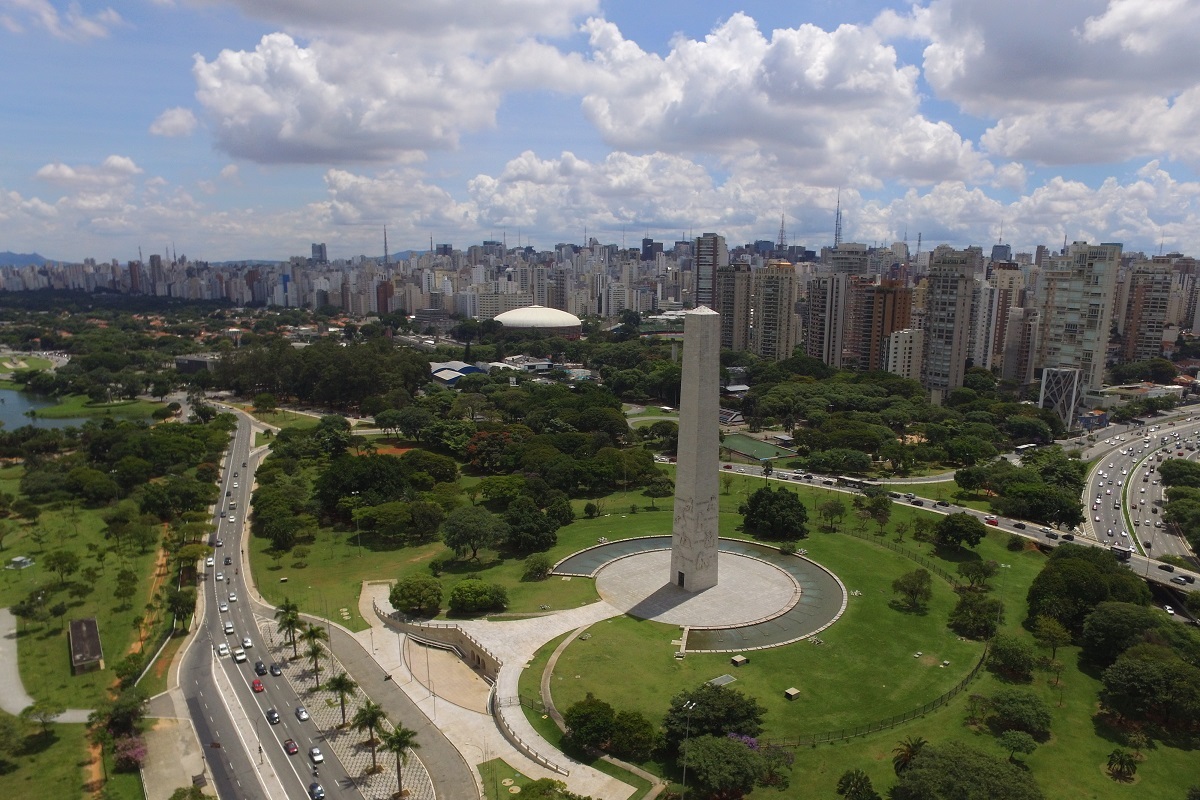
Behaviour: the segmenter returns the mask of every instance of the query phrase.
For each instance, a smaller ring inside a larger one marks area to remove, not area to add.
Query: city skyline
[[[47,0],[0,0],[0,36],[14,77],[0,102],[5,160],[0,166],[0,248],[65,261],[131,259],[168,249],[200,260],[281,259],[305,253],[309,242],[328,242],[330,259],[380,254],[385,224],[393,252],[494,239],[546,249],[591,238],[633,247],[645,236],[668,242],[718,231],[730,244],[776,238],[782,216],[790,243],[818,250],[834,241],[834,209],[840,199],[844,241],[885,244],[922,235],[926,248],[1011,243],[1015,252],[1077,240],[1123,242],[1126,252],[1200,251],[1200,140],[1191,121],[1200,98],[1200,58],[1189,45],[1200,28],[1200,1],[1137,3],[1126,0],[1065,0],[1050,7],[1027,0],[998,6],[977,0],[782,4],[607,0],[514,0],[431,2],[410,9],[378,1],[336,11],[310,0],[282,5],[264,0],[155,0],[112,8]]]

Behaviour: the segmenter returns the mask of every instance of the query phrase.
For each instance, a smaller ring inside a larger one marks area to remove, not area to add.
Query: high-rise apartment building
[[[920,380],[924,343],[924,331],[907,327],[893,332],[887,338],[884,370],[911,380]]]
[[[1009,308],[1005,321],[1005,335],[1002,354],[1000,361],[1002,379],[1020,386],[1030,385],[1035,379],[1034,362],[1038,348],[1038,339],[1040,332],[1039,313],[1036,309],[1019,307]]]
[[[769,260],[765,266],[753,272],[753,305],[754,309],[752,351],[761,358],[779,361],[790,357],[799,340],[799,319],[795,310],[798,293],[798,281],[794,266],[789,262],[782,260]]]
[[[928,277],[928,291],[924,335],[924,350],[922,368],[922,384],[930,391],[932,402],[941,404],[951,391],[962,386],[969,358],[973,317],[973,302],[976,298],[974,272],[974,255],[968,251],[955,250],[946,246],[940,246],[932,253]]]
[[[715,302],[714,293],[717,269],[729,265],[728,249],[724,237],[715,233],[705,233],[696,239],[693,263],[694,279],[694,300],[696,306],[704,305],[712,308]]]
[[[1139,361],[1162,356],[1163,329],[1168,321],[1168,314],[1174,283],[1174,269],[1167,261],[1136,262],[1127,278],[1129,287],[1127,307],[1123,310],[1125,320],[1121,356],[1124,361]]]
[[[1081,370],[1081,388],[1095,392],[1102,387],[1107,344],[1111,325],[1110,311],[1112,307],[1116,276],[1120,264],[1122,245],[1109,243],[1090,245],[1086,242],[1074,242],[1060,255],[1048,255],[1043,260],[1038,301],[1040,328],[1035,369],[1056,368],[1076,368]]]
[[[720,314],[721,348],[727,350],[743,351],[750,349],[750,338],[753,288],[751,266],[745,263],[736,263],[718,269],[716,275],[716,294],[713,309]]]
[[[980,366],[990,369],[998,366],[1003,371],[1003,360],[1010,311],[1014,308],[1023,305],[1023,293],[1025,286],[1024,276],[1018,264],[1011,262],[994,263],[990,281],[993,288],[990,300],[990,316],[992,323],[990,334],[990,341],[984,361]]]
[[[806,283],[806,299],[802,316],[805,354],[831,366],[841,367],[846,333],[847,297],[852,275],[823,272],[812,276]]]
[[[910,327],[912,302],[912,291],[899,281],[885,280],[877,282],[869,276],[851,276],[848,282],[847,315],[847,331],[843,345],[842,366],[865,371],[884,370],[886,362],[886,341],[892,332]]]

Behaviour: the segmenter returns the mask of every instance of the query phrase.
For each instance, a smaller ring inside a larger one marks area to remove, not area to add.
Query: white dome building
[[[494,319],[503,325],[505,330],[522,331],[534,331],[570,339],[579,339],[582,331],[582,321],[576,316],[562,310],[535,305],[514,309],[497,315]]]

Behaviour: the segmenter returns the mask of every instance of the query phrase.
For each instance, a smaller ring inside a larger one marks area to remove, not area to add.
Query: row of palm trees
[[[347,720],[346,699],[353,696],[359,686],[345,671],[331,675],[322,688],[336,694],[339,699],[342,720],[340,727],[367,732],[372,758],[371,773],[378,772],[377,748],[382,747],[384,751],[395,754],[399,798],[404,794],[402,772],[411,751],[419,748],[416,732],[399,724],[390,731],[384,730],[388,720],[383,707],[368,698],[355,712],[351,720]],[[326,652],[323,643],[328,641],[328,632],[323,626],[306,623],[300,619],[299,605],[286,597],[274,614],[278,624],[278,630],[292,646],[294,657],[299,657],[299,641],[305,643],[305,657],[313,659],[314,691],[320,687],[320,657]],[[376,739],[376,731],[380,731],[380,737]]]

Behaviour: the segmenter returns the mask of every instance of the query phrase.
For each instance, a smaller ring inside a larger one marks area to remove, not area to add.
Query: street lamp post
[[[686,797],[687,783],[687,744],[690,737],[690,719],[692,711],[697,705],[695,701],[690,701],[684,704],[683,708],[687,713],[685,727],[685,738],[683,756],[682,788],[680,796],[681,800]]]

